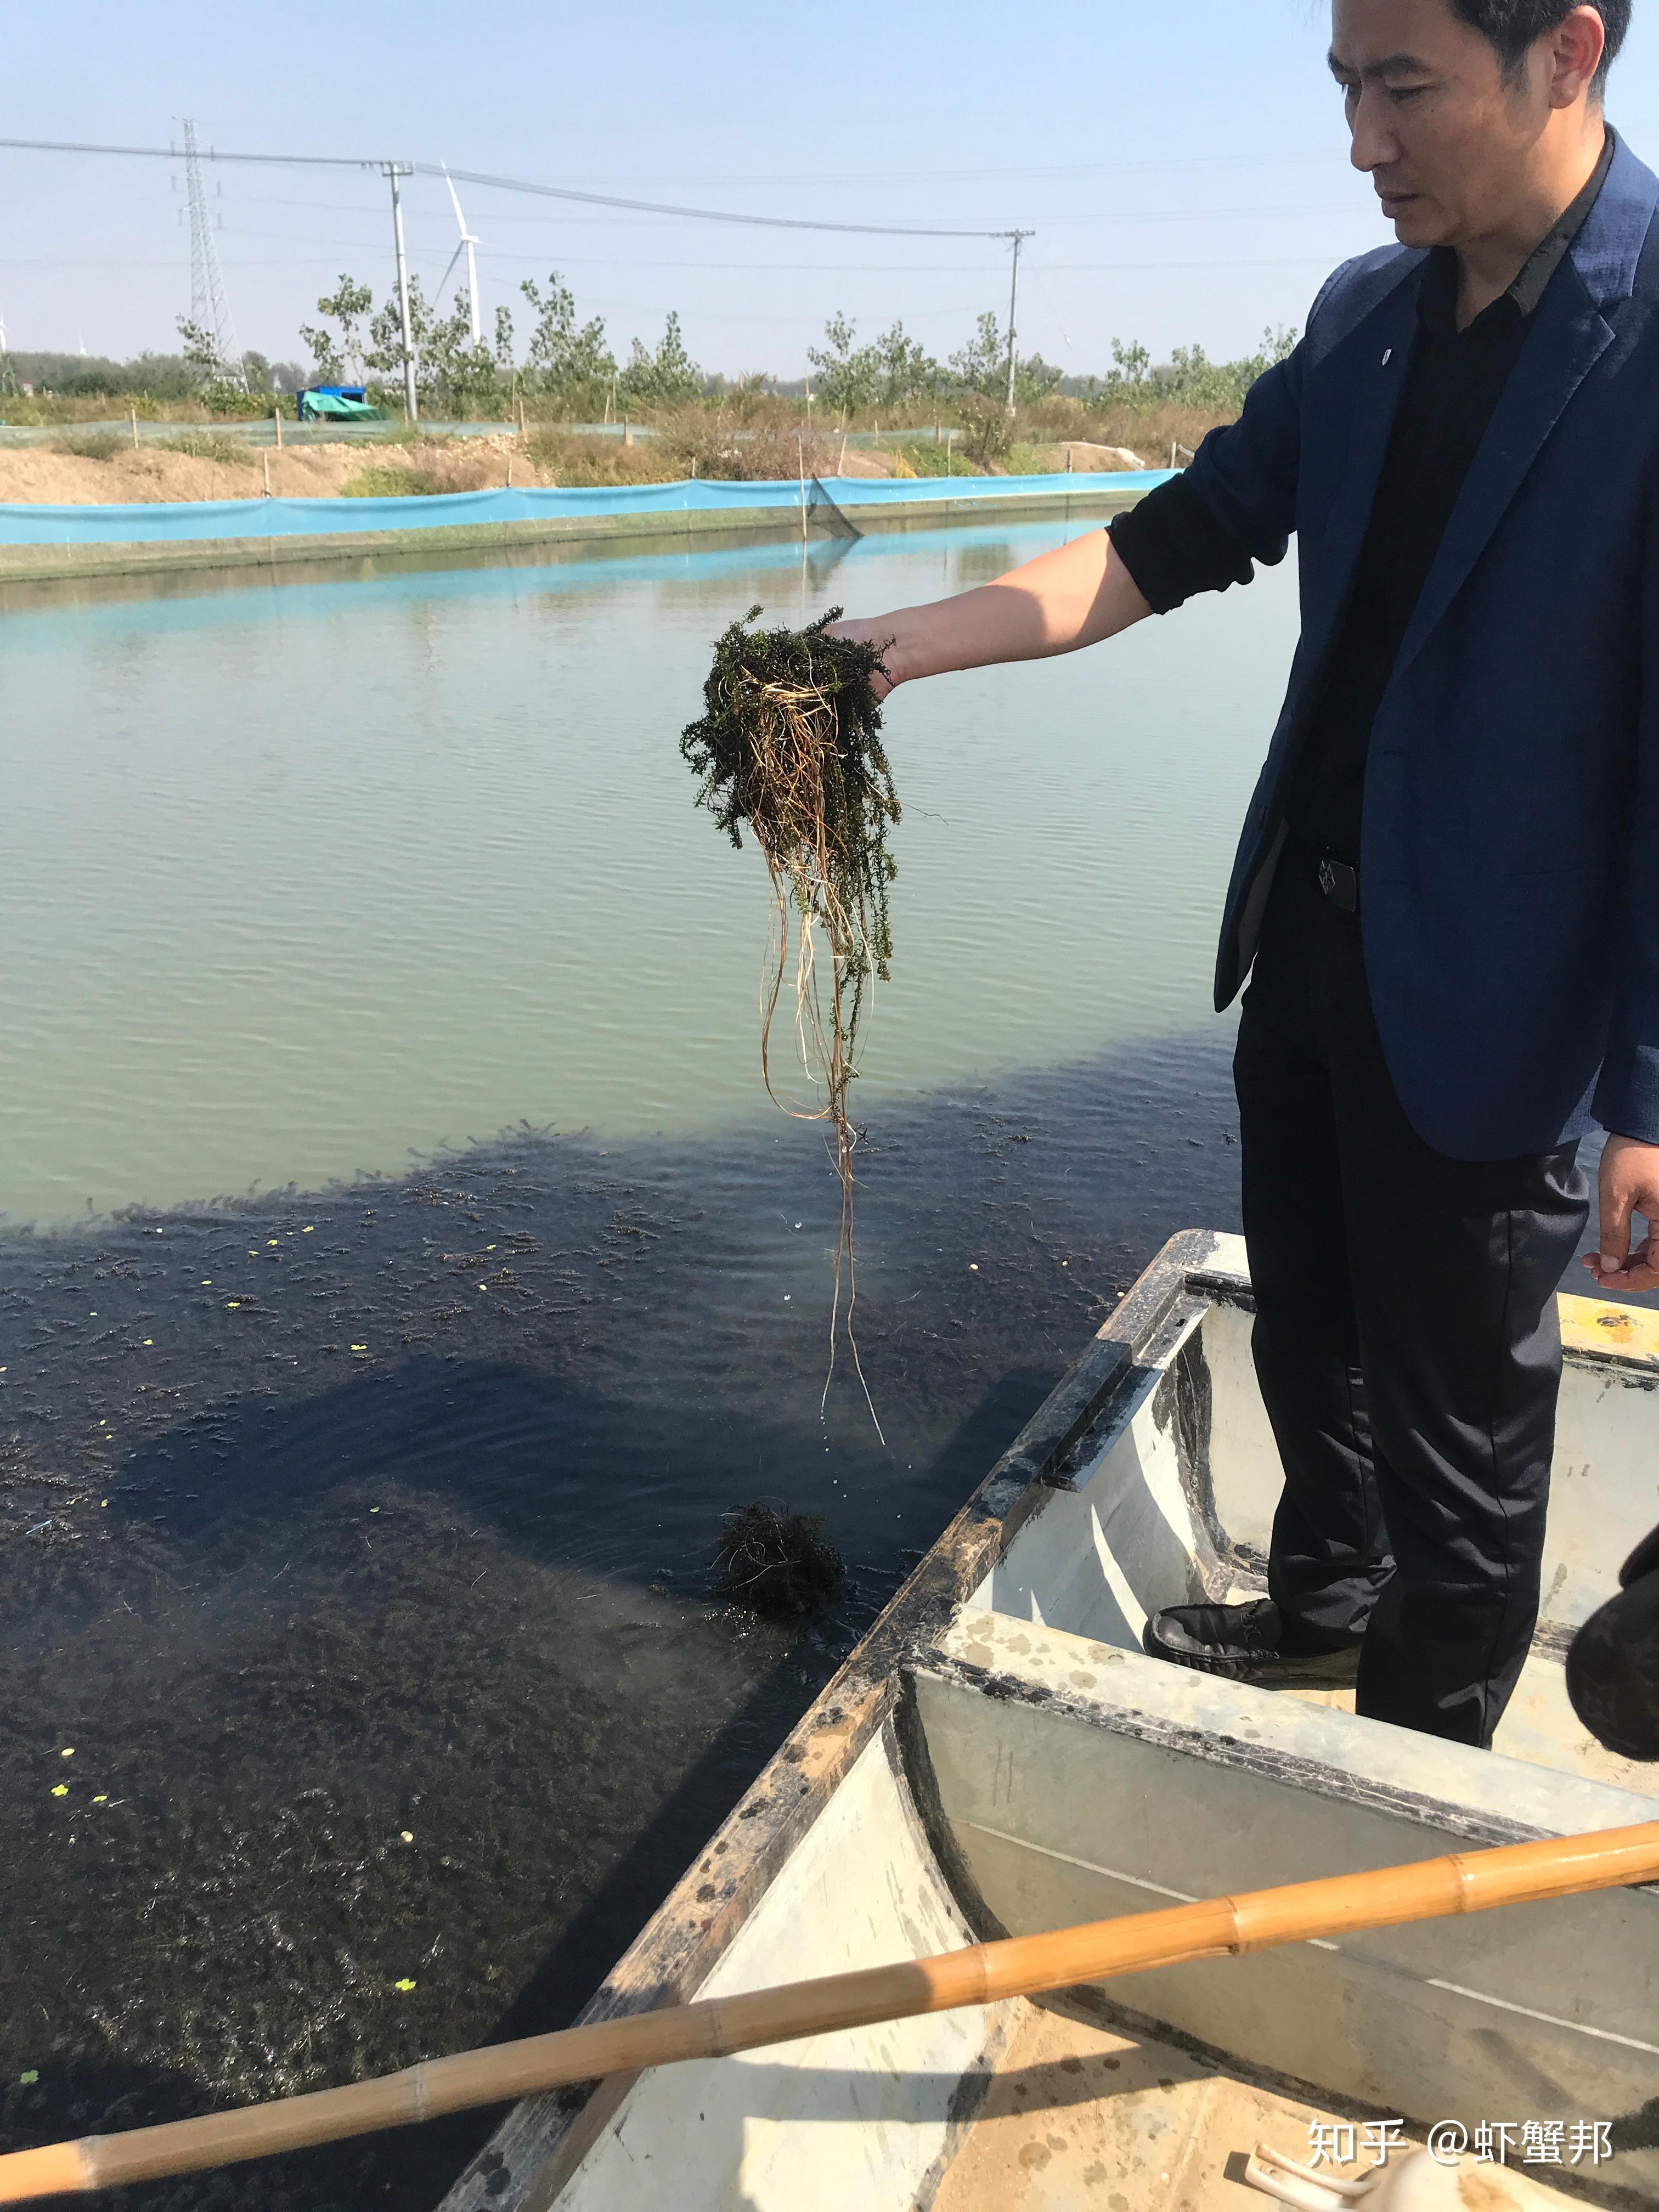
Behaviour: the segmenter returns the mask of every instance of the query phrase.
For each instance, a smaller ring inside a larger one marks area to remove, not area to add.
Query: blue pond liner
[[[699,479],[672,483],[570,488],[507,488],[455,494],[378,498],[258,498],[233,501],[75,505],[0,503],[0,545],[84,544],[305,537],[531,523],[554,519],[775,508],[782,514],[799,511],[800,487],[789,481],[717,482]],[[823,488],[848,513],[945,501],[966,509],[1042,496],[1061,499],[1097,489],[1139,494],[1165,480],[1169,471],[1160,470],[1087,475],[893,479],[822,479]]]

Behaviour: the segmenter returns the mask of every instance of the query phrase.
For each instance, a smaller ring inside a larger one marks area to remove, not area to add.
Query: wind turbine
[[[444,173],[459,230],[459,242],[437,287],[437,297],[441,301],[451,272],[464,251],[466,258],[471,344],[477,347],[482,343],[482,329],[476,258],[477,237],[467,229],[453,180],[445,167]]]

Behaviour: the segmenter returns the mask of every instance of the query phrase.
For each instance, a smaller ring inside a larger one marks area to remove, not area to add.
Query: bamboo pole
[[[1631,1827],[1489,1850],[1208,1900],[979,1946],[925,1959],[649,2012],[424,2062],[396,2074],[277,2102],[0,2156],[0,2204],[115,2187],[308,2147],[619,2073],[712,2057],[910,2016],[1029,1995],[1152,1968],[1449,1915],[1456,1915],[1659,1879],[1659,1820]]]

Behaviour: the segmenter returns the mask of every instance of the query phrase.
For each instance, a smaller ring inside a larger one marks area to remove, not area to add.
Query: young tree
[[[878,387],[880,364],[876,346],[855,347],[856,325],[840,310],[824,325],[825,347],[807,349],[807,359],[817,378],[817,395],[833,414],[845,418],[873,404]]]
[[[1298,341],[1299,332],[1291,326],[1267,327],[1264,330],[1258,352],[1231,365],[1244,380],[1244,391],[1261,374],[1290,356]]]
[[[541,392],[566,399],[586,389],[607,384],[617,372],[617,363],[607,343],[603,319],[597,317],[578,327],[574,296],[558,272],[552,271],[544,290],[533,280],[524,280],[520,288],[538,318],[528,344],[526,366]]]
[[[223,374],[216,339],[212,331],[185,317],[179,317],[176,325],[182,342],[184,355],[193,386],[205,386],[219,380]]]
[[[298,335],[313,356],[314,381],[319,384],[362,380],[365,363],[362,325],[374,307],[370,288],[356,283],[349,275],[342,274],[336,292],[318,301],[319,314],[340,325],[337,332],[323,326],[301,325]]]
[[[419,345],[416,372],[417,392],[434,410],[465,420],[495,412],[499,407],[500,367],[493,347],[472,339],[470,304],[465,293],[458,292],[447,317],[433,313]],[[508,360],[510,372],[510,322]]]
[[[942,372],[938,362],[928,356],[920,343],[908,337],[897,319],[875,343],[873,349],[878,388],[877,397],[884,408],[893,410],[928,397],[938,389]]]
[[[1147,384],[1152,367],[1150,353],[1145,346],[1135,341],[1127,347],[1115,337],[1112,343],[1113,368],[1107,382],[1113,397],[1135,398],[1140,396]]]
[[[980,314],[973,338],[950,357],[950,366],[961,392],[1006,399],[1008,341],[994,311]],[[1014,396],[1017,403],[1029,404],[1050,395],[1059,386],[1063,372],[1034,354],[1015,361]]]
[[[702,373],[690,357],[684,342],[678,313],[669,312],[664,334],[654,353],[649,353],[639,339],[634,339],[629,366],[621,372],[618,386],[619,396],[635,404],[656,406],[672,405],[700,394],[703,385]]]
[[[182,316],[176,322],[182,339],[190,385],[193,394],[211,409],[219,410],[246,399],[246,385],[237,377],[236,368],[222,360],[215,333]]]
[[[374,370],[390,382],[401,382],[405,364],[400,302],[394,292],[373,316],[369,325],[369,343],[361,354],[365,370]],[[433,337],[435,319],[434,310],[426,301],[417,276],[411,274],[407,282],[410,348],[414,357],[417,394],[430,372],[426,361]],[[319,302],[326,310],[327,303]]]

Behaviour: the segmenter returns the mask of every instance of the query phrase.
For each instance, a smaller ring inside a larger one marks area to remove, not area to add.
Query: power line
[[[435,176],[446,174],[477,185],[635,212],[752,227],[874,235],[976,239],[1011,239],[1032,234],[1008,231],[856,223],[712,210],[552,186],[485,173],[416,163],[416,173]]]
[[[703,209],[590,192],[483,173],[475,173],[431,163],[396,163],[398,173],[453,178],[484,187],[631,212],[752,227],[872,235],[976,239],[1012,238],[1012,231],[844,222]],[[392,166],[383,157],[349,157],[246,153],[210,149],[200,149],[203,159],[271,165],[377,169],[388,173]],[[6,149],[179,160],[177,149],[82,142],[46,142],[0,137],[0,149]]]
[[[82,154],[109,155],[177,161],[181,157],[178,149],[83,142],[33,141],[26,139],[0,138],[0,149]],[[384,165],[380,157],[365,158],[229,153],[216,149],[202,149],[204,158],[280,165],[379,169]]]
[[[1203,222],[1328,220],[1332,211],[1328,206],[1311,206],[1305,203],[1292,206],[1267,207],[1209,206],[1183,209],[1129,210],[1072,219],[1049,228],[1103,228],[1167,225]],[[252,208],[279,207],[323,214],[368,215],[362,203],[339,203],[305,199],[297,201],[252,193],[239,193],[237,205]],[[550,213],[513,215],[498,212],[491,225],[544,225],[559,219]],[[441,215],[411,212],[410,222],[441,223]],[[280,236],[289,233],[255,232],[238,222],[234,226],[240,235]],[[1007,237],[1004,233],[966,234],[994,240]],[[597,228],[605,224],[609,217],[585,218]]]
[[[1156,260],[1025,264],[1024,273],[1028,276],[1078,273],[1116,273],[1310,268],[1331,269],[1334,257],[1328,253],[1316,256],[1187,260]],[[1000,273],[1004,264],[827,264],[674,262],[628,263],[627,268],[661,268],[750,273],[863,275],[873,273],[964,275]],[[74,257],[55,256],[7,257],[7,266],[17,269],[173,269],[177,264],[172,259],[136,258],[127,255]],[[266,258],[231,258],[222,265],[235,270],[303,268],[337,270],[338,258],[333,254]],[[484,259],[539,263],[539,256],[485,249]],[[613,261],[576,261],[565,257],[570,267],[617,268]],[[442,248],[422,249],[435,259]]]
[[[864,183],[931,183],[1013,178],[1061,178],[1161,173],[1266,168],[1288,167],[1331,167],[1329,149],[1289,152],[1276,149],[1256,153],[1216,156],[1193,156],[1182,153],[1148,160],[1005,167],[977,166],[970,169],[933,169],[885,172],[863,167],[853,173],[814,169],[814,180],[819,184]],[[635,183],[662,182],[690,185],[731,184],[756,185],[792,184],[799,181],[799,173],[742,173],[660,179],[634,178]]]

